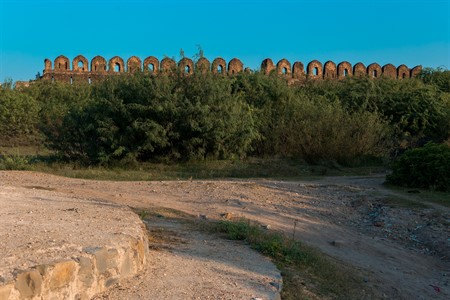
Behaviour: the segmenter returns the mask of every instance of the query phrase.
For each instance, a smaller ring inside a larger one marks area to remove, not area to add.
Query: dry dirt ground
[[[281,230],[292,236],[295,223],[295,237],[319,249],[323,252],[361,270],[366,276],[367,285],[375,287],[385,299],[450,299],[450,210],[432,203],[425,209],[391,207],[385,204],[386,198],[402,196],[381,186],[385,176],[355,177],[329,177],[318,180],[302,181],[244,180],[145,182],[118,182],[79,180],[29,172],[0,172],[1,182],[12,186],[42,186],[64,194],[117,203],[139,208],[165,207],[212,219],[219,219],[225,213],[254,220],[275,230]],[[420,199],[420,194],[411,194],[411,199]]]

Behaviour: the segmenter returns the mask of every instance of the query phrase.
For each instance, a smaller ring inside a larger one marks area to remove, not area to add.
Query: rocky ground
[[[237,180],[202,181],[138,182],[112,182],[69,179],[49,175],[26,172],[0,172],[1,183],[13,186],[40,186],[53,189],[61,194],[76,195],[140,208],[165,207],[212,219],[221,218],[225,213],[254,220],[275,230],[281,230],[319,249],[323,252],[359,269],[366,275],[366,284],[379,290],[382,297],[389,299],[450,299],[450,213],[448,208],[428,203],[426,208],[398,207],[390,205],[386,200],[405,196],[382,187],[383,176],[357,177],[331,177],[307,181]],[[420,200],[420,193],[407,196],[414,200]]]

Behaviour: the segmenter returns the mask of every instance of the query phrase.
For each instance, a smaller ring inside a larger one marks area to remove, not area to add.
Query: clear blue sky
[[[382,65],[389,63],[396,65],[405,64],[410,67],[421,64],[425,67],[450,67],[450,0],[349,0],[345,1],[321,0],[185,0],[77,0],[0,0],[0,79],[26,80],[34,78],[37,72],[42,72],[45,58],[52,60],[62,54],[72,59],[80,53],[90,59],[99,54],[108,59],[116,55],[126,59],[135,54],[142,59],[151,55],[161,59],[165,56],[179,58],[181,48],[187,57],[192,57],[198,52],[197,45],[201,46],[206,57],[211,60],[220,55],[228,61],[234,57],[239,57],[247,68],[258,69],[263,58],[270,57],[276,62],[283,57],[292,62],[301,61],[305,64],[314,59],[324,62],[330,59],[337,63],[346,60],[353,64],[361,61],[365,64],[376,62]]]

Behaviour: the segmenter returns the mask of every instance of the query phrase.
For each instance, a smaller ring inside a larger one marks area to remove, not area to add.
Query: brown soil
[[[448,208],[430,204],[427,209],[393,208],[385,204],[385,199],[395,193],[382,187],[383,176],[363,177],[335,177],[312,181],[231,180],[221,181],[124,182],[112,182],[69,179],[50,175],[27,172],[0,172],[0,181],[11,186],[41,186],[53,189],[59,193],[109,201],[134,207],[165,207],[204,217],[218,219],[225,213],[254,220],[291,235],[296,224],[295,237],[319,249],[323,252],[359,269],[366,275],[367,284],[379,290],[382,297],[390,299],[450,299],[450,213]]]

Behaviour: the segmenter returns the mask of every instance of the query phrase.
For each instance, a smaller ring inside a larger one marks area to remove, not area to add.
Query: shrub
[[[446,191],[450,191],[450,147],[445,144],[441,144],[427,143],[424,147],[408,150],[395,161],[392,166],[393,171],[392,174],[387,176],[387,183],[403,186],[419,188],[433,189],[437,190]]]
[[[5,89],[0,89],[0,144],[4,144],[6,141],[34,134],[36,131],[36,127],[38,123],[38,118],[39,104],[31,97],[17,90]]]

